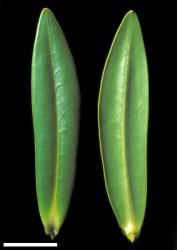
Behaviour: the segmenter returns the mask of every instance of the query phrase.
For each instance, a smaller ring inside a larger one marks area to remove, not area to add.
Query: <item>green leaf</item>
[[[148,72],[146,56],[140,25],[137,16],[134,11],[129,11],[124,18],[115,36],[105,64],[102,77],[98,105],[98,119],[100,146],[106,188],[109,200],[120,227],[129,240],[133,242],[139,234],[143,223],[146,205],[147,187],[147,141],[148,119]]]
[[[36,186],[39,211],[45,230],[46,234],[48,234],[53,238],[58,232],[65,218],[68,209],[72,191],[74,178],[76,155],[79,121],[79,95],[78,82],[74,62],[63,33],[52,12],[48,9],[43,9],[39,19],[34,46],[32,61],[32,111],[34,131],[35,149]]]

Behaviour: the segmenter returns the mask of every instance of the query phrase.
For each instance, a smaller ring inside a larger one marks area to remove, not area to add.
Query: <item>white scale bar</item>
[[[3,243],[3,247],[57,247],[57,243]]]

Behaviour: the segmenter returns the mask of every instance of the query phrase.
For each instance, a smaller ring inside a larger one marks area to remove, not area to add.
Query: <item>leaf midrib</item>
[[[129,22],[127,30],[127,44],[126,55],[125,70],[123,84],[123,98],[122,117],[122,126],[121,124],[122,129],[121,134],[122,132],[122,147],[123,163],[124,169],[123,167],[124,172],[125,182],[127,193],[127,205],[129,209],[129,216],[131,217],[132,223],[134,226],[135,224],[135,216],[133,206],[133,201],[130,187],[130,183],[129,172],[127,155],[126,130],[126,123],[127,103],[127,92],[128,74],[130,66],[130,62],[129,57],[130,57],[131,39],[131,30],[132,30],[129,26],[133,24]]]
[[[56,81],[54,67],[54,62],[52,52],[52,48],[51,35],[49,25],[48,15],[46,18],[47,20],[47,30],[48,36],[49,48],[50,52],[51,66],[53,74],[52,73],[53,83],[54,94],[55,102],[55,108],[56,116],[55,114],[56,120],[56,125],[57,129],[56,133],[57,142],[56,157],[55,178],[54,188],[53,193],[53,200],[51,204],[52,204],[52,207],[55,211],[56,206],[57,192],[57,182],[58,176],[59,170],[58,172],[59,164],[59,133],[57,133],[58,130],[59,132],[59,126],[57,113],[57,106],[56,91],[56,87],[55,83]]]

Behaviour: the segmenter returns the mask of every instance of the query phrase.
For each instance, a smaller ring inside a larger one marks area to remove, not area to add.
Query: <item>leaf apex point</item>
[[[42,9],[41,14],[42,15],[44,15],[50,13],[52,11],[48,8],[46,7]]]
[[[131,224],[128,224],[128,225],[124,231],[125,235],[130,242],[133,243],[135,243],[133,242],[137,239],[139,234],[135,227]]]

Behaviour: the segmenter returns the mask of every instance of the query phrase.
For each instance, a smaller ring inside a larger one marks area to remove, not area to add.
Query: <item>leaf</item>
[[[144,218],[146,204],[147,188],[147,141],[148,119],[148,73],[146,56],[139,21],[134,11],[129,11],[124,18],[115,36],[105,64],[102,76],[98,105],[98,121],[100,145],[101,154],[106,188],[109,200],[120,227],[129,240],[133,242],[135,238],[139,235],[143,222]]]
[[[79,123],[79,93],[78,82],[74,62],[63,33],[53,14],[50,10],[45,8],[42,12],[39,19],[34,46],[32,61],[32,111],[34,131],[35,151],[36,184],[38,204],[40,214],[45,230],[46,234],[48,234],[53,238],[58,232],[65,218],[68,209],[72,191],[75,171],[76,153]]]

